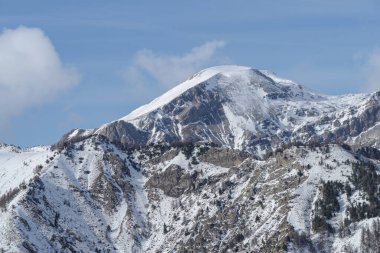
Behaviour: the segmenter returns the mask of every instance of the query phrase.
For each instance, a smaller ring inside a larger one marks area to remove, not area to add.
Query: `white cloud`
[[[11,117],[17,115],[27,108],[47,102],[63,91],[79,82],[79,75],[74,69],[63,65],[54,47],[49,39],[42,30],[35,28],[19,27],[15,29],[4,29],[0,35],[0,116],[0,126],[4,126]]]
[[[366,82],[364,86],[364,90],[368,92],[379,91],[380,91],[380,50],[376,48],[372,53],[368,55],[366,59],[366,63],[364,65],[364,70],[366,77]]]
[[[208,65],[212,64],[216,62],[213,58],[217,49],[224,47],[225,43],[224,41],[212,41],[191,49],[191,51],[182,55],[158,55],[151,51],[146,49],[138,51],[131,66],[124,70],[123,76],[129,84],[140,87],[143,86],[146,81],[146,74],[148,74],[161,84],[167,88],[174,86]]]

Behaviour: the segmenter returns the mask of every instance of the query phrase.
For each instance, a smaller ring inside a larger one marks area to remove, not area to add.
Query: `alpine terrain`
[[[4,144],[0,145],[0,252],[179,252],[380,252],[380,93],[333,96],[322,95],[294,82],[276,76],[273,72],[238,66],[218,66],[201,71],[159,97],[122,118],[93,129],[73,129],[52,146],[21,148]]]

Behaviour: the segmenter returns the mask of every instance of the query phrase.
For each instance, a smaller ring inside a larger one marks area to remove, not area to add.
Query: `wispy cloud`
[[[155,82],[164,87],[169,88],[177,84],[201,69],[211,64],[221,63],[215,59],[216,50],[225,47],[225,41],[210,41],[198,47],[193,48],[189,52],[182,55],[160,55],[155,53],[150,50],[145,49],[137,52],[131,65],[123,71],[123,76],[130,85],[137,86],[141,89],[145,84],[149,78],[153,78]]]
[[[79,82],[79,75],[75,69],[63,65],[55,49],[50,40],[41,29],[24,27],[19,27],[15,29],[5,29],[0,34],[0,108],[0,126],[2,127],[6,125],[11,117],[17,115],[27,108],[45,103],[51,100],[61,92],[71,87]]]

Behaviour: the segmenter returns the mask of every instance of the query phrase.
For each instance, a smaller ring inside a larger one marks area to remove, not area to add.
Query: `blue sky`
[[[73,128],[94,128],[125,115],[132,110],[156,97],[195,71],[212,65],[233,64],[250,66],[260,69],[270,69],[279,75],[294,80],[325,94],[339,94],[379,90],[376,80],[380,77],[380,1],[363,1],[343,0],[237,1],[70,1],[4,1],[0,0],[0,68],[2,63],[6,70],[0,70],[0,90],[2,97],[0,116],[0,142],[10,143],[23,146],[54,143],[66,132]],[[35,63],[18,56],[13,57],[13,40],[21,40],[20,47],[28,47],[28,54],[40,54],[42,63],[54,66],[48,71],[41,70],[36,74]]]

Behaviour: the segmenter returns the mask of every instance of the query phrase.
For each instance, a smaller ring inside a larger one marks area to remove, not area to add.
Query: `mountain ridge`
[[[338,134],[343,124],[357,124],[356,118],[360,118],[371,105],[366,105],[366,101],[378,97],[377,93],[367,94],[352,94],[337,96],[330,96],[318,94],[301,85],[286,79],[278,77],[269,71],[260,71],[249,67],[233,66],[220,66],[210,68],[199,72],[181,84],[173,88],[148,104],[142,106],[121,118],[91,131],[87,131],[87,135],[96,134],[104,135],[113,142],[120,142],[123,146],[140,145],[165,142],[170,143],[195,141],[212,142],[232,148],[249,151],[260,155],[262,149],[266,149],[270,146],[276,146],[275,142],[308,141],[314,137],[322,141],[335,141],[344,142],[351,137],[351,143],[358,132],[349,130],[349,134],[345,138]],[[60,140],[63,143],[80,137],[79,134]],[[336,131],[335,136],[329,137],[324,133]],[[360,133],[376,125],[367,125]],[[379,112],[375,112],[376,122],[380,119]],[[265,139],[268,144],[257,143]],[[298,133],[291,137],[293,132]]]

